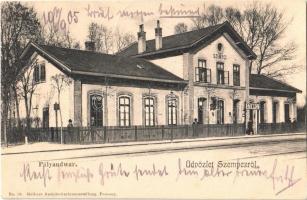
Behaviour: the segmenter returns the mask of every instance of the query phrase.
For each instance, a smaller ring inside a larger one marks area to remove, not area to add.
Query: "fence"
[[[258,134],[272,134],[289,133],[302,132],[306,132],[306,124],[302,122],[298,123],[297,122],[295,123],[263,123],[258,125]]]
[[[245,127],[244,124],[211,124],[209,125],[198,124],[194,125],[161,126],[146,127],[142,126],[120,127],[111,126],[109,127],[84,127],[62,128],[64,143],[84,144],[101,143],[116,143],[121,142],[144,141],[167,140],[211,137],[234,136],[244,135],[245,131]],[[60,129],[50,128],[46,129],[40,128],[32,128],[27,135],[24,130],[19,130],[15,128],[9,132],[8,143],[22,143],[26,134],[29,142],[41,142],[45,141],[50,142],[61,142]]]
[[[215,137],[236,136],[245,135],[245,124],[197,124],[195,125],[160,126],[146,127],[142,126],[120,127],[83,127],[63,128],[63,135],[64,143],[71,144],[82,144],[105,143],[115,143],[122,142],[143,141],[168,140],[180,139],[199,138]],[[304,123],[277,123],[275,124],[270,123],[266,124],[258,124],[258,134],[274,134],[279,133],[300,132],[304,131],[306,127]],[[41,128],[32,128],[27,135],[29,142],[40,142],[44,141],[51,142],[61,142],[60,129],[52,128],[45,129]],[[9,130],[8,139],[8,143],[15,143],[24,142],[25,131],[15,129]]]

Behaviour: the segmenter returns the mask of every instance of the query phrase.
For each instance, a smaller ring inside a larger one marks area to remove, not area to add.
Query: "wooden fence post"
[[[164,125],[162,125],[161,129],[162,127],[162,141],[164,138],[164,136],[165,132],[164,134],[165,129],[164,131]]]
[[[135,126],[135,141],[139,140],[138,139],[137,134],[137,126]]]
[[[104,126],[104,143],[106,143],[107,139],[107,128],[108,127]]]
[[[185,135],[187,139],[188,137],[188,125],[185,125]]]

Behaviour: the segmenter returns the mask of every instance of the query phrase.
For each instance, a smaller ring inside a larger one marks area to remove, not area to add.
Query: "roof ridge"
[[[81,49],[77,49],[65,47],[62,47],[53,45],[37,44],[36,42],[37,45],[42,46],[57,48],[62,49],[72,50],[76,51],[85,52],[96,54],[111,56],[118,56],[122,57],[123,56],[113,54],[109,54],[95,51]]]
[[[226,21],[224,22],[219,24],[213,25],[198,29],[194,30],[187,31],[182,33],[174,34],[162,37],[162,38],[166,38],[176,36],[183,35],[188,33],[195,32],[206,29],[215,27],[223,25],[225,22],[228,22]],[[156,39],[149,39],[151,40],[146,40],[146,42],[150,41],[154,41]],[[136,41],[135,43],[137,43]]]

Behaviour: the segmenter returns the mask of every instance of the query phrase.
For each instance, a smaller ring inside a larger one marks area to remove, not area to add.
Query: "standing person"
[[[253,121],[251,120],[248,121],[247,134],[249,135],[253,135],[254,134],[253,125]]]
[[[72,141],[72,137],[73,127],[72,120],[70,119],[69,118],[67,128],[69,137],[70,139],[70,141]],[[67,140],[64,140],[64,144],[65,142]],[[66,139],[66,137],[63,138]]]

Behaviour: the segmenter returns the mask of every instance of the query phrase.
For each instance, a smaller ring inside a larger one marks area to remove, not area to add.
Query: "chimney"
[[[138,52],[139,54],[145,52],[146,50],[146,32],[144,32],[144,26],[142,23],[139,27],[138,38]]]
[[[85,50],[91,51],[95,51],[95,42],[91,41],[86,41],[85,44]]]
[[[162,28],[160,26],[160,22],[161,21],[157,20],[157,27],[155,29],[155,44],[156,50],[158,50],[162,48]]]

